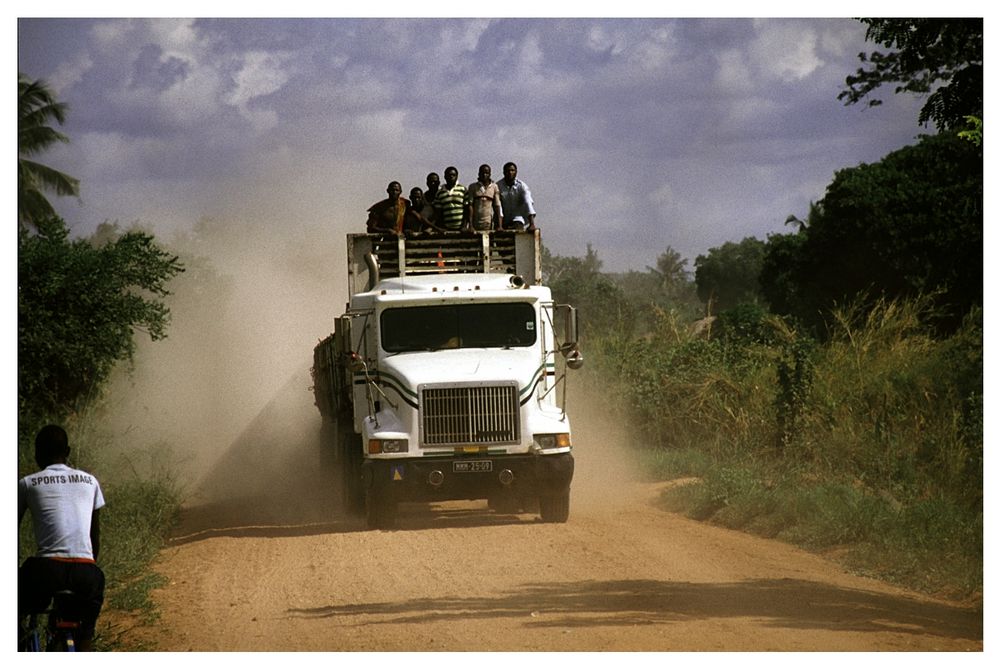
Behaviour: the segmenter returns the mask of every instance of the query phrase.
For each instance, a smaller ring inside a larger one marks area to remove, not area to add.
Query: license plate
[[[473,461],[457,461],[453,462],[453,472],[458,473],[473,472],[492,472],[493,466],[493,462],[489,460],[477,460]]]

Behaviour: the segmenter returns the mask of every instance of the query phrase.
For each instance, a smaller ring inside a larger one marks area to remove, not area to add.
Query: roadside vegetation
[[[637,454],[650,480],[683,480],[666,488],[663,506],[706,521],[800,545],[834,557],[857,571],[931,593],[981,602],[983,574],[983,218],[981,20],[866,20],[870,40],[897,51],[870,56],[841,96],[851,104],[873,94],[881,83],[900,83],[897,92],[927,92],[932,84],[948,81],[929,97],[918,121],[936,123],[938,131],[873,163],[841,170],[803,218],[788,215],[789,233],[726,243],[696,258],[692,272],[671,247],[646,272],[606,273],[592,247],[583,258],[547,257],[543,264],[557,298],[580,307],[589,372],[635,438]]]
[[[683,479],[690,482],[669,487],[662,499],[664,507],[702,520],[782,540],[831,555],[858,571],[922,590],[966,599],[981,593],[983,571],[982,360],[982,323],[976,311],[952,336],[931,336],[920,320],[921,300],[896,302],[880,301],[863,315],[856,308],[839,311],[840,326],[826,342],[816,342],[773,315],[752,311],[755,335],[733,330],[728,317],[712,338],[697,336],[666,312],[646,337],[590,336],[587,342],[589,373],[600,376],[603,387],[612,379],[617,412],[636,436],[638,456],[649,480]]]
[[[829,326],[818,335],[788,315],[777,315],[760,303],[742,302],[708,320],[698,317],[693,284],[687,283],[690,299],[667,306],[655,303],[655,292],[622,290],[622,275],[599,273],[599,260],[592,253],[589,265],[598,272],[589,279],[573,273],[569,284],[553,283],[558,297],[581,306],[589,385],[604,387],[603,403],[629,427],[642,469],[649,480],[682,480],[664,491],[662,506],[701,520],[793,543],[831,556],[857,571],[922,591],[962,599],[981,597],[983,572],[983,330],[981,309],[975,305],[953,329],[941,333],[938,303],[932,296],[858,298],[849,305],[829,309]],[[579,284],[604,286],[596,292],[578,293]],[[551,257],[557,268],[567,258]],[[631,294],[646,295],[636,304]],[[568,262],[579,269],[579,257]]]
[[[34,436],[45,423],[63,424],[70,437],[70,464],[94,473],[100,481],[108,505],[101,512],[102,549],[98,560],[106,576],[106,603],[94,645],[99,651],[119,647],[118,631],[107,623],[109,609],[141,617],[154,613],[147,593],[159,582],[149,568],[175,516],[179,503],[179,489],[173,481],[171,465],[156,449],[131,450],[101,429],[101,398],[114,369],[128,366],[132,359],[137,331],[155,340],[165,337],[170,313],[164,303],[170,279],[184,270],[178,259],[158,246],[153,236],[140,230],[122,231],[114,225],[103,225],[92,237],[71,239],[67,224],[55,214],[45,194],[78,195],[79,181],[32,159],[55,142],[68,139],[51,127],[52,122],[62,123],[67,110],[42,83],[19,74],[18,91],[18,476],[34,472]],[[34,552],[35,543],[28,518],[19,525],[19,563]]]

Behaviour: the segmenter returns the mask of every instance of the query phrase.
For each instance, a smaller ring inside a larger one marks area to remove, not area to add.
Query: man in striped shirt
[[[458,171],[456,167],[450,166],[444,171],[445,185],[439,189],[434,204],[437,214],[437,225],[447,231],[463,231],[467,225],[466,214],[466,187],[458,183]]]

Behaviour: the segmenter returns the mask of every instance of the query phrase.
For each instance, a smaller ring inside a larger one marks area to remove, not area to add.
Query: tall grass
[[[654,331],[639,340],[610,335],[588,341],[593,372],[617,382],[620,405],[645,432],[647,470],[661,478],[697,476],[699,483],[673,487],[665,501],[672,508],[703,519],[833,553],[857,569],[918,588],[958,596],[978,595],[982,585],[983,424],[982,419],[982,325],[979,313],[972,314],[959,332],[943,340],[927,328],[927,300],[915,299],[838,309],[828,341],[816,342],[782,320],[751,310],[720,318],[711,339],[696,338],[669,313],[660,311]]]

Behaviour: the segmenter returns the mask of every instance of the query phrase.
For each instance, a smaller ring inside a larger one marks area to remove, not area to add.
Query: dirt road
[[[566,524],[542,524],[532,515],[497,515],[486,510],[485,503],[444,503],[433,507],[403,506],[397,531],[365,531],[359,523],[336,515],[335,492],[315,462],[313,407],[295,390],[266,409],[193,495],[178,531],[156,564],[170,583],[153,594],[163,617],[147,638],[164,651],[982,651],[982,611],[927,598],[845,573],[833,563],[787,545],[701,524],[652,507],[658,487],[632,482],[614,443],[619,434],[605,418],[575,425],[577,468],[570,519]]]

